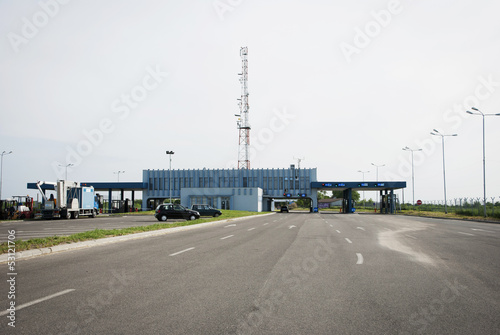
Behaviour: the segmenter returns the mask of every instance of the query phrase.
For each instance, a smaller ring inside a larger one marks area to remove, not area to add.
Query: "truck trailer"
[[[96,195],[93,187],[83,187],[77,182],[62,180],[60,180],[55,183],[49,182],[37,182],[37,186],[44,200],[42,207],[42,219],[49,219],[61,218],[68,219],[76,219],[80,216],[89,216],[94,218],[99,213],[98,196]],[[51,195],[48,199],[40,186],[44,184],[54,185],[56,196]]]

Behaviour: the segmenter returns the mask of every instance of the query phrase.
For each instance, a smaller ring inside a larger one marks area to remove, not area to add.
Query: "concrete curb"
[[[407,214],[395,214],[398,215],[412,217],[428,218],[435,219],[453,220],[460,221],[472,222],[485,223],[500,224],[500,221],[486,220],[475,219],[461,218],[446,217],[430,216],[423,216]]]
[[[255,217],[261,217],[276,214],[275,212],[266,214],[248,216],[204,223],[187,226],[168,228],[157,230],[120,236],[109,237],[95,240],[91,240],[66,244],[62,244],[51,247],[21,251],[15,253],[15,260],[23,259],[40,256],[61,252],[97,246],[131,240],[140,239],[183,231],[190,230],[211,225],[227,223]],[[0,257],[0,264],[8,262],[9,254],[2,254]]]

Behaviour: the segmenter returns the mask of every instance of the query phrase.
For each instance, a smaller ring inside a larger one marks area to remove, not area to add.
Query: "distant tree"
[[[353,189],[351,196],[352,196],[352,200],[357,201],[359,201],[360,197],[360,193],[358,191],[354,190]],[[332,198],[343,198],[343,191],[332,191]]]
[[[301,198],[303,199],[298,199],[296,202],[298,207],[305,208],[310,208],[311,202],[311,200],[306,198]]]

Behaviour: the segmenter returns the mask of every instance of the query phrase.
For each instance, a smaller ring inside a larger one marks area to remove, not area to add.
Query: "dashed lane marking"
[[[195,249],[195,247],[190,247],[192,248],[188,248],[175,253],[168,255],[171,256],[175,256],[188,251]]]
[[[361,253],[356,253],[357,257],[357,261],[356,264],[363,264],[364,260],[364,259]]]

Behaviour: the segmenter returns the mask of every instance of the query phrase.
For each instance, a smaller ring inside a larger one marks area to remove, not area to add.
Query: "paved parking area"
[[[89,231],[96,229],[112,229],[151,225],[159,222],[151,215],[134,215],[114,216],[100,215],[96,218],[82,217],[78,219],[60,220],[2,221],[0,223],[0,241],[7,241],[8,230],[15,230],[17,240],[26,240],[32,238],[55,236],[65,236],[80,232]],[[180,220],[170,220],[167,222],[174,222]]]

